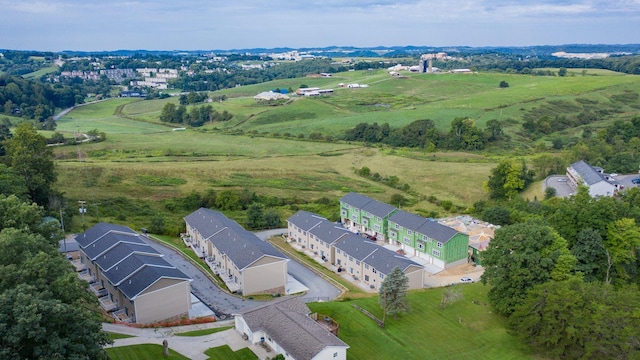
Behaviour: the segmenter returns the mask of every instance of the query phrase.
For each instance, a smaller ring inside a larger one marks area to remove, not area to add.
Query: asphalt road
[[[245,299],[227,293],[219,288],[207,277],[203,271],[174,250],[158,242],[143,237],[143,239],[155,249],[162,253],[167,261],[193,279],[191,286],[191,292],[216,313],[217,317],[228,316],[260,305],[265,303]],[[334,299],[341,293],[339,289],[304,266],[294,260],[289,260],[288,265],[288,273],[310,290],[303,296],[305,301],[310,302],[322,300],[326,301]],[[263,241],[270,237],[284,233],[288,229],[275,229],[255,233]]]
[[[309,289],[303,298],[306,302],[321,301],[328,301],[337,298],[340,294],[340,290],[336,287],[301,264],[291,258],[288,263],[288,274],[293,277]],[[255,234],[264,241],[270,237],[282,234],[287,232],[287,228],[256,232]]]

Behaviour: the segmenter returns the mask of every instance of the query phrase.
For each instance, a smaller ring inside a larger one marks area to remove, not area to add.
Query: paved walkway
[[[134,336],[135,337],[114,340],[113,345],[107,345],[106,348],[144,344],[153,344],[162,345],[164,340],[168,341],[169,348],[192,360],[206,360],[210,357],[204,354],[206,350],[227,344],[234,351],[247,347],[257,355],[259,359],[265,359],[268,357],[273,357],[275,353],[268,353],[261,346],[252,344],[242,338],[234,328],[212,334],[194,337],[186,336],[176,336],[175,334],[189,331],[230,326],[234,326],[234,320],[229,320],[210,323],[184,326],[169,328],[137,328],[123,325],[104,323],[102,327],[104,331]],[[157,358],[161,358],[161,353],[159,353]]]

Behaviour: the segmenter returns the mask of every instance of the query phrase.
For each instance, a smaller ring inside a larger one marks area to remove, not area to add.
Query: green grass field
[[[188,360],[188,358],[181,355],[170,349],[169,350],[169,357],[162,357],[163,348],[162,345],[150,344],[143,344],[141,345],[136,345],[121,347],[115,347],[107,348],[107,352],[111,360],[155,360],[159,359],[178,360]]]
[[[233,326],[226,326],[224,327],[214,328],[198,330],[174,334],[177,336],[194,337],[207,335],[219,332],[228,330],[233,328]]]
[[[30,73],[22,75],[23,78],[28,79],[35,79],[39,78],[44,75],[51,73],[53,73],[59,70],[59,67],[55,65],[51,65],[53,66],[46,67]]]
[[[163,346],[154,344],[145,344],[141,345],[137,345],[121,347],[115,347],[107,348],[107,352],[111,360],[155,360],[159,359],[178,360],[188,360],[188,358],[181,355],[170,349],[168,358],[162,356]],[[258,360],[257,356],[246,347],[235,352],[230,349],[228,345],[224,345],[214,348],[209,349],[204,353],[209,356],[209,360]]]
[[[436,360],[479,359],[537,359],[537,357],[522,346],[515,337],[507,333],[504,319],[493,313],[487,302],[486,292],[488,288],[479,283],[464,285],[459,285],[464,295],[463,299],[440,310],[439,306],[442,294],[447,288],[436,288],[410,292],[408,297],[412,311],[403,315],[396,320],[391,317],[386,318],[385,328],[381,328],[372,320],[351,305],[355,303],[382,319],[382,312],[377,303],[377,297],[359,299],[347,301],[308,304],[312,311],[330,316],[340,324],[339,337],[349,345],[348,359],[432,359]]]

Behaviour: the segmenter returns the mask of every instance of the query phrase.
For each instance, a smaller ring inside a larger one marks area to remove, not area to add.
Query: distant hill
[[[378,57],[403,56],[434,52],[445,52],[453,54],[496,53],[530,56],[546,56],[556,52],[579,53],[619,53],[640,54],[640,44],[566,44],[564,45],[545,45],[522,47],[485,47],[451,46],[438,47],[428,46],[357,47],[349,46],[310,47],[302,48],[290,48],[286,47],[278,48],[225,49],[177,50],[168,51],[162,50],[146,50],[142,49],[134,50],[119,50],[96,52],[65,50],[60,53],[72,56],[104,55],[129,56],[138,54],[161,55],[194,55],[207,53],[226,54],[258,54],[286,52],[295,50],[317,56],[344,57]]]

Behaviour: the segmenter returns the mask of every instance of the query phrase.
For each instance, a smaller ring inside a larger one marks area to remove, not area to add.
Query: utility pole
[[[79,211],[82,216],[82,219],[83,233],[85,230],[84,213],[85,214],[87,210],[86,205],[86,201],[78,201],[79,206]]]
[[[59,211],[60,209],[60,214],[61,230],[62,228],[64,238],[63,239],[64,248],[65,256],[69,254],[67,254],[66,240],[66,236],[65,232],[63,216],[62,208],[60,205]]]

